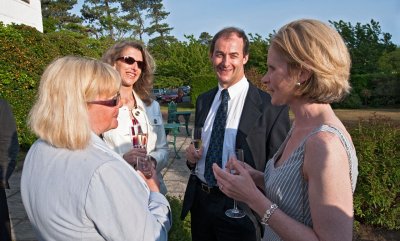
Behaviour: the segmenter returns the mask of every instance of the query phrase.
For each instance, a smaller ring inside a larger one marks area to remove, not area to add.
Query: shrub
[[[374,114],[369,119],[360,119],[358,127],[350,130],[357,153],[359,164],[359,175],[354,200],[355,217],[356,221],[389,229],[400,230],[400,179],[400,129],[387,117]]]
[[[33,28],[22,25],[7,25],[9,26],[0,25],[0,57],[0,97],[6,99],[13,108],[13,112],[16,120],[19,139],[22,148],[27,148],[35,139],[34,135],[28,130],[26,123],[26,118],[35,98],[37,88],[40,80],[40,76],[44,68],[48,63],[57,53],[57,51],[52,44],[44,35]]]
[[[26,122],[27,116],[34,102],[41,76],[45,68],[51,61],[60,56],[71,55],[99,58],[101,54],[112,42],[106,39],[102,41],[89,39],[85,36],[70,32],[57,32],[46,34],[41,33],[32,27],[14,24],[5,26],[0,21],[0,63],[0,98],[6,99],[12,107],[15,118],[16,119],[19,142],[23,150],[27,150],[36,138],[27,126]]]
[[[362,102],[360,97],[357,93],[353,92],[352,92],[342,101],[337,103],[333,103],[332,106],[334,108],[338,108],[353,109],[357,109],[361,107],[362,106]]]
[[[191,104],[192,102],[195,107],[197,98],[200,94],[212,89],[213,88],[217,87],[218,83],[217,78],[215,74],[210,74],[208,75],[204,75],[193,77],[190,79],[190,83],[192,83],[191,90]]]
[[[375,73],[367,74],[351,75],[351,84],[353,88],[352,92],[356,93],[363,99],[364,105],[372,106],[377,107],[391,105],[395,105],[400,103],[400,74],[398,73],[389,74]]]

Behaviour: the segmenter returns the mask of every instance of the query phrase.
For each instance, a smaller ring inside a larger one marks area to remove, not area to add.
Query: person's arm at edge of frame
[[[4,169],[3,170],[5,173],[0,174],[5,176],[5,183],[0,185],[4,185],[4,188],[9,188],[7,179],[9,179],[15,168],[17,155],[19,150],[19,146],[16,125],[15,119],[10,106],[7,101],[1,99],[0,108],[0,126],[2,127],[2,131],[0,133],[0,148],[1,152],[0,161],[0,165],[3,165]]]

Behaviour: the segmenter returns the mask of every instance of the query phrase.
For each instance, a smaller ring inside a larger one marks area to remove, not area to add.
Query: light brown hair
[[[139,78],[133,87],[136,93],[140,98],[146,105],[150,105],[152,100],[151,96],[151,92],[153,87],[153,82],[155,67],[155,63],[153,58],[144,46],[144,45],[138,42],[130,41],[122,41],[117,43],[112,46],[106,51],[102,57],[102,61],[109,64],[109,65],[114,66],[118,58],[123,56],[120,55],[125,49],[130,47],[138,50],[141,52],[145,66],[142,70],[142,72]]]
[[[349,93],[351,88],[348,79],[349,79],[351,63],[349,52],[342,38],[338,32],[324,23],[317,20],[307,19],[301,19],[290,23],[282,27],[275,36],[271,39],[271,47],[273,47],[285,57],[288,63],[289,74],[294,76],[303,68],[311,72],[311,77],[299,86],[297,93],[299,96],[303,96],[316,103],[328,103],[337,102],[341,100]]]

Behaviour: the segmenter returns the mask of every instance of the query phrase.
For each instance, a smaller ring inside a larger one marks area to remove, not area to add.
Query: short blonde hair
[[[271,45],[286,58],[290,75],[295,76],[302,69],[306,69],[312,72],[310,79],[301,84],[298,88],[297,95],[308,98],[311,102],[320,103],[331,103],[340,101],[349,93],[351,88],[348,79],[349,79],[351,63],[349,52],[342,38],[338,32],[329,26],[317,20],[307,19],[302,19],[289,23],[281,28],[271,41]]]
[[[121,84],[120,74],[110,66],[97,60],[71,56],[67,56],[55,60],[48,66],[42,75],[36,102],[30,112],[28,122],[33,132],[39,137],[55,147],[73,150],[85,148],[89,143],[92,130],[89,121],[87,102],[102,96],[111,96],[117,93]]]
[[[152,100],[151,96],[152,92],[153,85],[153,81],[155,69],[155,63],[153,58],[143,44],[138,42],[132,41],[122,41],[117,43],[112,46],[106,51],[102,57],[102,61],[109,64],[109,65],[114,66],[116,62],[119,57],[124,57],[120,55],[125,49],[129,48],[133,48],[138,50],[141,52],[143,60],[145,64],[140,77],[133,87],[136,93],[145,104],[149,106],[151,104]]]

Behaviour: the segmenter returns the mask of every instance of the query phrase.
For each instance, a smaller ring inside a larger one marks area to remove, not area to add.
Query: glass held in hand
[[[135,131],[135,127],[132,127],[132,132],[131,130],[132,136],[131,135],[132,140],[132,143],[134,148],[142,148],[146,149],[147,147],[148,136],[147,127],[147,123],[146,126],[146,132],[143,132],[141,127],[139,124],[136,128],[138,129]]]
[[[192,130],[192,144],[193,144],[196,151],[199,151],[202,145],[202,141],[201,137],[202,133],[202,128],[200,127],[194,127]]]
[[[147,143],[147,133],[139,133],[137,136],[138,142],[138,146],[139,148],[143,148],[146,149]]]
[[[136,170],[141,171],[146,178],[151,178],[152,176],[152,163],[151,159],[149,155],[144,156],[146,157],[137,157],[136,160]]]
[[[238,209],[236,200],[234,198],[233,203],[234,207],[231,209],[226,210],[225,214],[229,217],[232,218],[241,218],[245,217],[246,213],[242,210]],[[228,153],[228,162],[229,160],[234,161],[241,161],[239,162],[243,164],[244,160],[244,156],[243,149],[236,149],[235,151],[231,150]],[[235,174],[235,170],[231,170],[231,174]]]

